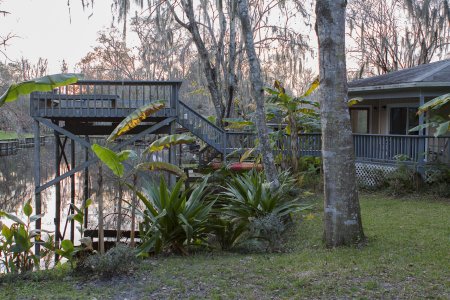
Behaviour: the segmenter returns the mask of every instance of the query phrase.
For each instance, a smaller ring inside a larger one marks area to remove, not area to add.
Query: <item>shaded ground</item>
[[[0,284],[0,299],[147,299],[184,298],[232,299],[236,298],[253,299],[284,299],[288,298],[327,299],[347,299],[351,298],[366,299],[380,298],[413,299],[433,298],[450,299],[450,202],[427,199],[388,199],[383,196],[364,196],[361,202],[365,232],[368,238],[368,245],[362,249],[350,248],[330,250],[324,249],[321,239],[322,230],[320,207],[311,217],[297,216],[294,226],[288,234],[288,239],[285,253],[265,254],[207,253],[184,257],[170,257],[145,260],[133,272],[107,280],[96,278],[84,278],[73,275],[65,266],[57,270],[33,273],[28,279],[18,279]]]

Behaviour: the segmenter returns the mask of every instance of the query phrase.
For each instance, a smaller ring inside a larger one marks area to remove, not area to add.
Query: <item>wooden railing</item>
[[[224,142],[227,138],[224,138],[224,131],[209,121],[201,115],[192,109],[187,105],[181,101],[178,102],[178,123],[187,129],[192,133],[223,154]]]
[[[166,102],[166,107],[152,116],[163,117],[176,116],[176,111],[179,89],[181,85],[181,81],[107,81],[85,80],[68,86],[60,87],[50,92],[36,92],[32,93],[30,99],[31,103],[30,108],[31,116],[35,117],[54,118],[124,118],[134,110],[150,102],[158,100],[162,100]]]
[[[426,163],[439,161],[445,163],[450,163],[450,152],[449,137],[418,136],[416,135],[385,135],[363,134],[354,134],[353,136],[355,157],[357,161],[366,161],[384,163],[394,163],[399,159],[414,163]],[[233,153],[242,153],[248,149],[256,147],[257,135],[253,132],[240,132],[226,131],[218,127],[211,123],[184,103],[180,102],[179,105],[178,122],[208,144],[226,156]],[[307,133],[299,135],[297,140],[298,146],[298,156],[321,156],[321,133]],[[272,143],[275,154],[281,154],[286,159],[290,159],[291,155],[291,140],[290,136],[274,133],[272,139]]]
[[[177,117],[177,122],[226,157],[230,153],[241,153],[247,149],[256,147],[257,135],[252,132],[236,132],[226,131],[216,126],[187,105],[179,100],[179,91],[182,81],[80,81],[74,84],[56,89],[51,92],[36,92],[31,94],[31,116],[56,119],[73,118],[86,118],[99,122],[113,120],[126,117],[135,109],[152,101],[161,100],[166,101],[166,107],[152,115],[152,117]],[[439,161],[450,162],[449,137],[436,138],[429,136],[415,136],[354,134],[354,142],[355,156],[358,161],[395,162],[400,154],[410,162],[426,162]],[[297,142],[299,151],[298,156],[321,156],[321,135],[317,133],[299,135]],[[290,157],[291,137],[279,134],[272,141],[275,153]]]
[[[443,137],[403,135],[384,135],[362,134],[354,134],[353,136],[355,157],[357,161],[367,161],[389,163],[394,163],[400,159],[413,163],[432,163],[437,162],[446,163],[450,163],[450,137]],[[229,153],[254,147],[257,138],[254,133],[240,132],[226,132],[227,144],[226,152]],[[321,156],[321,133],[311,133],[309,134],[301,134],[298,138],[298,156]],[[274,143],[274,153],[281,154],[289,159],[291,151],[291,137],[284,135],[278,135]]]

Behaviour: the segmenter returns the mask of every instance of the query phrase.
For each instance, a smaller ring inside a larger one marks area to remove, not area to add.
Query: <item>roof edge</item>
[[[417,87],[415,88],[428,87],[450,87],[450,82],[411,82],[409,83],[405,83],[386,85],[376,86],[354,87],[350,87],[348,88],[348,92],[373,91],[386,90],[399,89],[406,88],[410,88]]]
[[[446,61],[448,62],[442,64],[442,65],[435,68],[426,73],[419,76],[413,81],[417,82],[421,82],[426,78],[433,75],[447,67],[450,66],[450,60]]]

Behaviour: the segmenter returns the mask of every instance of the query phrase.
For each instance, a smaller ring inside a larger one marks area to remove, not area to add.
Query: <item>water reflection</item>
[[[34,209],[34,182],[33,178],[34,162],[34,148],[20,149],[16,155],[0,157],[0,210],[15,213],[23,219],[22,209],[23,205],[28,199],[32,199]],[[118,180],[107,168],[103,166],[103,183],[104,217],[105,229],[114,229],[117,221],[117,210],[119,190]],[[41,147],[41,183],[47,182],[55,177],[55,153],[54,140],[52,139]],[[46,214],[42,220],[42,227],[53,231],[55,227],[55,187],[53,186],[42,192],[42,212]],[[61,181],[61,219],[60,226],[61,234],[65,233],[64,238],[70,238],[70,226],[66,222],[69,211],[69,207],[71,199],[70,188],[70,177]],[[98,165],[91,165],[89,169],[89,195],[95,203],[89,208],[88,228],[97,229],[97,217],[98,213],[96,199],[98,169]],[[84,172],[75,173],[75,200],[76,206],[80,207],[85,196],[83,192],[84,182]],[[125,187],[122,195],[124,211],[123,229],[129,228],[131,221],[130,214],[127,209],[127,203],[131,203],[132,193]],[[160,174],[154,173],[144,173],[139,176],[138,186],[145,181],[152,181],[159,178]],[[76,166],[85,161],[85,152],[81,146],[77,146],[75,153]],[[168,161],[168,152],[166,151],[157,156],[153,155],[146,160]],[[140,154],[149,142],[131,148]],[[71,162],[69,142],[66,146],[67,160]],[[63,160],[61,168],[61,174],[68,172]],[[79,232],[75,230],[75,240],[79,240]],[[7,224],[8,220],[2,220]],[[131,168],[130,164],[127,168]]]

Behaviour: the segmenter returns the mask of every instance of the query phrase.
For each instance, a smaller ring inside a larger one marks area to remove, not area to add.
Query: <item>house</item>
[[[352,124],[355,133],[380,134],[395,134],[400,135],[419,134],[417,133],[409,133],[408,130],[422,123],[424,119],[416,115],[418,107],[424,103],[436,97],[450,92],[450,59],[440,61],[369,78],[353,81],[349,83],[349,98],[360,97],[364,99],[360,104],[351,108]]]
[[[424,123],[429,116],[417,115],[418,107],[434,98],[450,92],[450,60],[440,61],[369,78],[349,82],[349,98],[362,97],[363,101],[350,108],[352,125],[355,138],[355,154],[358,161],[388,163],[392,162],[401,155],[407,160],[420,166],[427,163],[450,163],[450,153],[449,136],[445,137],[435,138],[433,129],[416,132],[408,132],[411,128]],[[448,106],[443,113],[450,115],[450,110]]]

